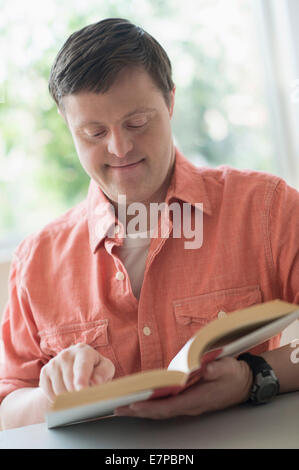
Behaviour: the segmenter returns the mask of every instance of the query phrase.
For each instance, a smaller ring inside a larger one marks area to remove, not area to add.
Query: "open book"
[[[274,300],[232,312],[225,317],[214,320],[199,330],[183,347],[172,360],[167,369],[159,369],[141,372],[122,377],[100,385],[93,386],[77,391],[64,393],[57,396],[46,418],[48,428],[101,418],[113,415],[113,410],[118,407],[138,401],[165,397],[179,393],[199,380],[205,367],[208,362],[227,356],[235,356],[260,344],[279,333],[299,317],[299,306],[279,300]]]

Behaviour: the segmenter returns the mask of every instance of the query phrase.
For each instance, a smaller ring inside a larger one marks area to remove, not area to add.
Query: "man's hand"
[[[41,370],[39,386],[50,401],[54,401],[56,395],[69,391],[79,390],[87,386],[103,383],[112,379],[115,372],[115,367],[111,361],[103,356],[90,346],[83,343],[78,343],[62,351],[48,362]]]
[[[248,399],[252,381],[252,373],[248,365],[244,362],[231,357],[227,357],[213,362],[208,365],[201,381],[180,394],[176,396],[152,401],[137,402],[129,406],[120,407],[115,410],[116,416],[131,416],[158,419],[162,419],[169,418],[180,415],[199,415],[206,412],[220,410],[245,401]]]

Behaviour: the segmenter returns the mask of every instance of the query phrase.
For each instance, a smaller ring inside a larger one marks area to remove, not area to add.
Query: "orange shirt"
[[[0,368],[0,398],[18,388],[38,386],[41,367],[61,350],[77,342],[86,342],[115,363],[117,377],[143,370],[165,367],[194,332],[219,315],[260,302],[278,298],[299,304],[299,193],[277,176],[249,170],[242,171],[226,166],[215,168],[195,167],[176,149],[175,167],[166,198],[167,202],[203,203],[203,243],[199,249],[186,249],[184,243],[187,239],[171,237],[172,225],[170,212],[169,237],[152,238],[147,256],[143,282],[139,300],[134,296],[127,271],[113,248],[122,245],[124,229],[122,223],[118,233],[105,236],[109,227],[115,220],[113,215],[100,204],[109,202],[96,183],[91,181],[87,198],[82,202],[46,226],[38,233],[27,237],[16,249],[12,261],[9,283],[9,297],[2,320],[2,342]],[[258,353],[279,346],[279,335],[251,351]]]

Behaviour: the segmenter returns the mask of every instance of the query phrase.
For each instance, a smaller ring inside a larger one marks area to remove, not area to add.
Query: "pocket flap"
[[[96,321],[73,324],[67,324],[55,327],[45,330],[39,332],[41,349],[47,354],[53,355],[64,349],[80,342],[85,343],[93,347],[108,345],[108,318]]]
[[[237,288],[226,289],[179,300],[173,302],[174,311],[177,322],[183,325],[188,325],[193,322],[202,326],[214,319],[220,314],[230,313],[236,310],[244,308],[261,302],[262,298],[259,284],[254,286],[248,286]]]

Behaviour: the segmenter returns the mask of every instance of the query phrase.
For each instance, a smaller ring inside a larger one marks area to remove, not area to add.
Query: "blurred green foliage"
[[[237,0],[200,0],[196,2],[172,0],[107,1],[101,0],[85,2],[51,1],[52,9],[44,13],[40,5],[40,16],[31,14],[28,8],[26,22],[15,4],[17,0],[11,0],[2,11],[3,20],[0,24],[0,39],[3,50],[11,50],[5,55],[6,75],[4,84],[5,100],[0,106],[0,244],[15,243],[29,233],[40,228],[50,220],[86,197],[89,179],[80,165],[69,131],[48,93],[47,84],[51,65],[58,51],[69,35],[87,24],[109,17],[125,17],[142,26],[160,41],[172,60],[176,90],[176,102],[173,123],[173,130],[176,144],[194,163],[211,165],[228,164],[239,167],[246,167],[275,172],[269,118],[264,95],[261,61],[254,39],[253,19],[248,0],[241,2]],[[221,21],[220,3],[225,3],[228,11],[227,22],[230,17],[230,9],[238,13],[244,24],[233,25],[234,30],[217,34],[217,30],[212,30],[212,23],[206,19],[211,12]],[[237,59],[231,55],[233,41],[241,41],[245,56]],[[252,47],[251,57],[245,57],[247,48]],[[231,42],[227,41],[229,34]]]

